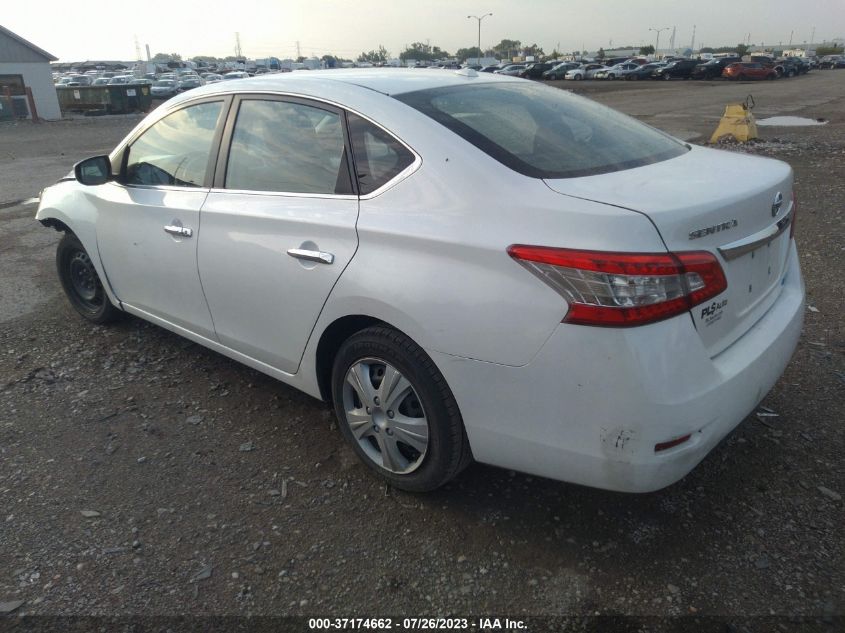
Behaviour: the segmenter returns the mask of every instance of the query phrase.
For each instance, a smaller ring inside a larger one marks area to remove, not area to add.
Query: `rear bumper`
[[[710,358],[688,315],[634,329],[605,329],[561,324],[532,361],[523,367],[512,367],[431,353],[453,390],[462,413],[474,457],[481,462],[546,477],[607,489],[628,492],[648,492],[668,486],[683,477],[753,410],[781,376],[797,344],[803,323],[804,289],[794,242],[790,248],[788,271],[779,299],[747,333],[716,357]],[[690,441],[656,454],[654,445],[692,433]]]

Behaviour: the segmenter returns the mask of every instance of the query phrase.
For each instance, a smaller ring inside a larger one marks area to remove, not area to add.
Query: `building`
[[[0,102],[5,110],[11,107],[3,97],[7,87],[12,95],[12,107],[16,117],[25,114],[31,118],[31,113],[25,95],[25,88],[31,89],[37,113],[40,118],[51,120],[62,118],[52,76],[50,62],[57,58],[0,25]],[[0,110],[0,118],[10,113]]]

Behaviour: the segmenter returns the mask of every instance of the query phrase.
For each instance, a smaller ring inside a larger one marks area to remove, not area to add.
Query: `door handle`
[[[192,228],[173,225],[164,225],[164,231],[172,235],[183,237],[192,237],[193,233]]]
[[[287,254],[293,258],[327,264],[332,264],[334,260],[334,255],[331,253],[319,251],[295,248],[287,249]]]

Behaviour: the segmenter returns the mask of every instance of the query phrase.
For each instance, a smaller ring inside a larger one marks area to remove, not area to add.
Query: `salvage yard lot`
[[[388,490],[369,475],[340,437],[329,406],[157,327],[130,317],[111,328],[93,327],[77,316],[62,296],[53,266],[58,234],[33,221],[34,205],[1,204],[34,196],[83,157],[107,151],[141,119],[136,116],[82,118],[38,125],[26,123],[0,125],[0,544],[0,602],[23,601],[16,614],[288,614],[366,616],[458,613],[532,615],[613,613],[639,615],[795,615],[828,618],[845,613],[845,548],[843,544],[845,369],[843,204],[845,193],[845,73],[824,70],[790,80],[762,83],[694,82],[557,82],[693,142],[706,142],[727,103],[755,95],[757,116],[795,115],[827,119],[827,125],[809,128],[761,128],[761,143],[729,148],[787,160],[795,169],[799,206],[797,237],[807,288],[806,326],[793,361],[756,416],[750,416],[685,479],[664,491],[636,496],[598,491],[475,464],[444,490],[421,496]]]

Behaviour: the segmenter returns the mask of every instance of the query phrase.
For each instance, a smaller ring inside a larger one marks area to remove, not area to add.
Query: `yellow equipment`
[[[749,95],[744,103],[728,104],[717,128],[711,137],[710,143],[716,143],[725,136],[731,136],[738,142],[746,142],[757,137],[757,127],[751,111],[755,104],[753,97]]]

